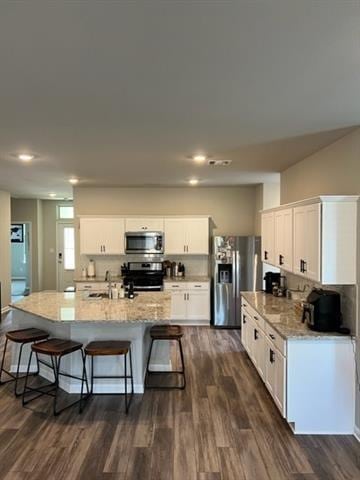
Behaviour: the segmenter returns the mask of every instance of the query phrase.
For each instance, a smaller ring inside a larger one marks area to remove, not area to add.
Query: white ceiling
[[[360,124],[360,2],[343,0],[204,1],[52,2],[34,0],[30,2],[0,2],[0,187],[22,196],[45,196],[51,190],[64,197],[72,193],[66,179],[72,175],[79,176],[82,185],[184,185],[193,175],[201,179],[201,185],[228,185],[254,183],[278,178],[278,172],[345,134],[348,127]],[[186,155],[201,149],[218,158],[233,159],[231,168],[195,167]],[[35,152],[39,157],[29,165],[22,164],[10,154],[25,150]]]

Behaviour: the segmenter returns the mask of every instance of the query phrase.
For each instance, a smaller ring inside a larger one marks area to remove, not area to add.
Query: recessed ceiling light
[[[53,197],[52,198],[56,197],[56,193],[52,192],[50,194],[49,192],[49,197]]]
[[[78,183],[80,181],[76,178],[70,178],[69,181],[72,185],[74,185]]]
[[[197,155],[193,155],[192,159],[196,162],[198,163],[202,163],[206,161],[207,157],[205,154],[195,154]]]
[[[34,155],[33,154],[21,153],[23,154],[18,154],[18,159],[22,161],[26,162],[30,161],[34,159]]]
[[[199,182],[199,180],[197,179],[190,179],[189,182],[190,185],[194,186],[198,184]]]

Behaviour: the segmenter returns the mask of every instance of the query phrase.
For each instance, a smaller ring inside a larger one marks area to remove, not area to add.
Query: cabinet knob
[[[269,353],[270,355],[270,359],[269,357],[270,363],[274,363],[275,361],[275,352],[271,349],[270,349]]]
[[[275,340],[276,337],[272,334],[269,334],[269,337],[273,340]]]
[[[257,329],[254,329],[254,340],[257,340],[258,338],[258,333]]]
[[[284,256],[280,254],[279,257],[279,265],[283,265],[284,263]]]

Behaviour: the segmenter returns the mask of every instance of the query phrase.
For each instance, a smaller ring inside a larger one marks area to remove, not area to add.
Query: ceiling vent
[[[208,161],[208,165],[211,166],[229,166],[232,162],[232,160],[217,160],[211,159]]]

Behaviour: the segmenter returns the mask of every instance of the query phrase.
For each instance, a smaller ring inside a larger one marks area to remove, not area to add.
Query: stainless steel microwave
[[[163,232],[155,231],[141,231],[139,232],[126,232],[125,237],[125,252],[128,254],[164,254]]]

